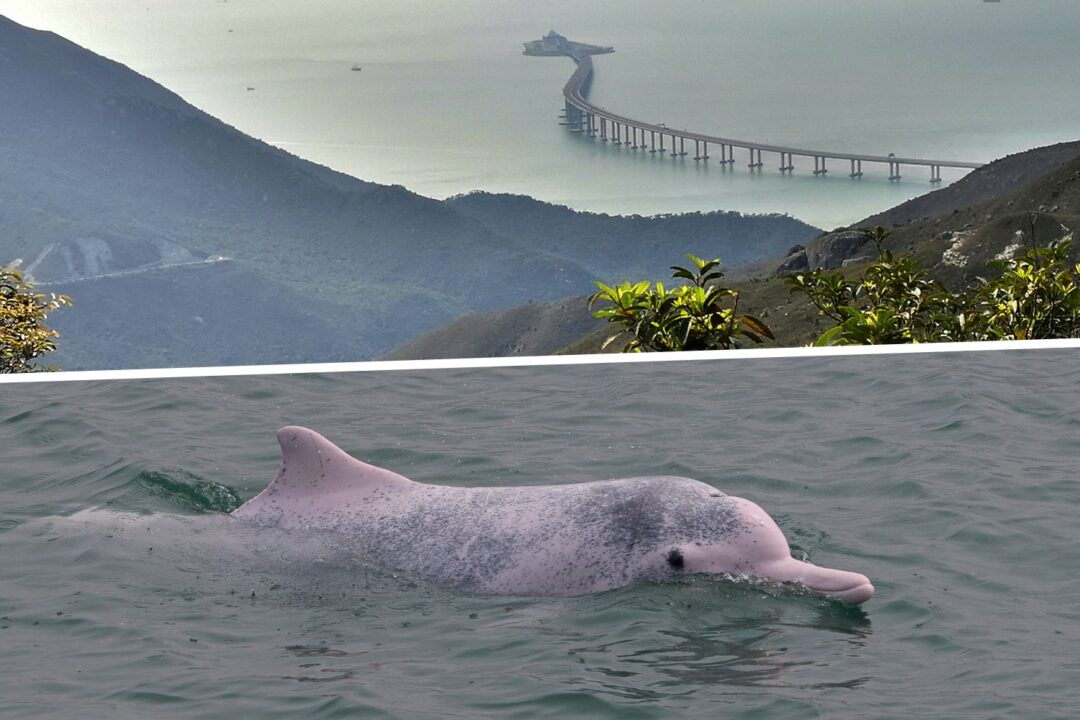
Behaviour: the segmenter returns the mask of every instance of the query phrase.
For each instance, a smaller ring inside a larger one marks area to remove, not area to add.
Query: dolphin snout
[[[797,583],[818,594],[849,604],[860,604],[870,599],[873,595],[875,590],[869,579],[862,574],[817,566],[791,558],[770,568],[770,576],[780,581]]]
[[[828,597],[835,599],[848,604],[860,604],[870,599],[873,595],[875,590],[872,584],[864,576],[858,576],[863,578],[863,582],[839,591],[834,591],[823,593]]]

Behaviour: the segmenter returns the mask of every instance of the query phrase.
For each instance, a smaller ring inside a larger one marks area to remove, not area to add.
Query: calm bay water
[[[452,1],[319,0],[300,4],[284,0],[94,0],[5,0],[2,11],[18,21],[50,29],[143,72],[238,128],[306,157],[368,180],[398,184],[437,198],[478,189],[522,193],[582,209],[618,213],[649,213],[715,209],[788,213],[827,228],[857,220],[929,190],[927,170],[909,168],[902,183],[887,183],[884,171],[867,166],[868,177],[853,182],[838,164],[827,178],[813,178],[804,159],[794,177],[780,177],[773,157],[763,172],[751,173],[741,155],[734,170],[622,151],[572,135],[558,125],[562,86],[573,67],[566,58],[524,58],[521,44],[554,28],[572,39],[616,46],[616,54],[598,58],[593,100],[612,110],[655,122],[734,137],[842,151],[986,161],[1043,144],[1075,139],[1080,99],[1074,33],[1080,25],[1080,5],[1072,0],[985,3],[974,0],[729,0],[722,3],[676,0],[661,7],[646,0]]]
[[[1075,717],[1080,666],[1076,659],[1080,596],[1076,468],[1080,458],[1080,358],[1075,351],[1045,351],[404,372],[2,386],[0,401],[0,716],[7,717],[617,717],[950,717]],[[573,599],[464,596],[380,569],[344,553],[333,536],[251,528],[218,512],[264,488],[278,467],[274,430],[288,423],[307,424],[363,458],[422,481],[472,485],[570,482],[645,474],[687,474],[759,503],[775,517],[799,555],[871,576],[879,592],[862,610],[701,576]]]

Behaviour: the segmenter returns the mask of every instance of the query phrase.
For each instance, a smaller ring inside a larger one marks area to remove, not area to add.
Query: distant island
[[[552,29],[550,32],[539,40],[524,42],[525,49],[523,54],[531,56],[559,56],[566,55],[578,59],[585,56],[596,54],[609,54],[614,52],[614,48],[609,46],[598,46],[570,41]]]

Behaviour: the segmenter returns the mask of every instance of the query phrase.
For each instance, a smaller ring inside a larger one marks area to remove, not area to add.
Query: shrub
[[[71,304],[70,298],[62,295],[36,293],[32,284],[17,270],[12,267],[0,267],[0,373],[20,373],[55,369],[32,364],[34,360],[44,354],[55,350],[55,339],[59,334],[43,324],[52,311]]]
[[[600,301],[610,304],[595,312],[594,316],[622,326],[633,335],[622,348],[623,352],[729,349],[737,346],[744,338],[760,344],[764,338],[774,338],[771,330],[760,320],[752,316],[738,313],[738,292],[720,285],[723,276],[718,259],[704,260],[689,254],[693,269],[672,265],[673,278],[688,281],[670,288],[659,282],[653,287],[652,282],[626,283],[615,286],[596,283],[599,289],[590,299],[590,308]],[[605,347],[622,335],[618,334],[605,341]]]

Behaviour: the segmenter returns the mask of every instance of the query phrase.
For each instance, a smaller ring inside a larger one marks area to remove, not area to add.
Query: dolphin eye
[[[681,569],[684,567],[684,556],[679,548],[673,548],[667,555],[667,561],[672,568]]]

